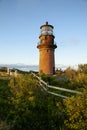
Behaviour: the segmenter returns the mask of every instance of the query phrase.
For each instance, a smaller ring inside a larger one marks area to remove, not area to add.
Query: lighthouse
[[[57,47],[57,46],[54,41],[55,35],[54,37],[53,31],[54,27],[53,26],[48,24],[48,22],[45,23],[45,24],[40,27],[40,32],[41,30],[39,38],[40,40],[37,46],[37,47],[39,50],[39,71],[40,75],[41,73],[46,74],[55,74],[55,50]]]

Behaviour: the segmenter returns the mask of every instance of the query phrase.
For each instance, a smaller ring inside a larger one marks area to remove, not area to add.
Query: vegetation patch
[[[79,65],[79,66],[78,70],[72,70],[71,68],[67,68],[65,71],[55,75],[40,75],[40,77],[50,85],[69,89],[78,90],[82,92],[83,93],[79,95],[75,95],[69,94],[70,98],[65,99],[49,94],[42,90],[36,78],[35,79],[31,73],[22,73],[22,74],[17,76],[17,77],[13,76],[7,79],[6,78],[0,79],[0,129],[3,130],[87,130],[87,65]],[[65,95],[65,92],[59,92],[58,90],[52,91],[55,92]]]

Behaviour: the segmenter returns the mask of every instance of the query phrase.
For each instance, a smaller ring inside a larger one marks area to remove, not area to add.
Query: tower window
[[[47,36],[45,36],[45,39],[47,39]]]

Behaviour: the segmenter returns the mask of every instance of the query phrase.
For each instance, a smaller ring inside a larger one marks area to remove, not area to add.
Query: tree
[[[65,70],[65,75],[71,80],[75,78],[76,74],[76,71],[73,69],[69,67]]]
[[[78,71],[82,72],[86,74],[87,74],[87,64],[81,64],[79,65],[78,66]]]

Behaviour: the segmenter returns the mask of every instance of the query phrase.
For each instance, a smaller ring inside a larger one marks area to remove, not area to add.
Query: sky
[[[72,65],[83,64],[87,63],[87,0],[0,0],[0,64],[19,64],[34,65],[38,65],[39,63],[39,51],[37,48],[37,44],[39,41],[40,30],[40,26],[45,24],[46,20],[50,24],[54,26],[55,41],[57,45],[57,49],[55,49],[55,64]]]

